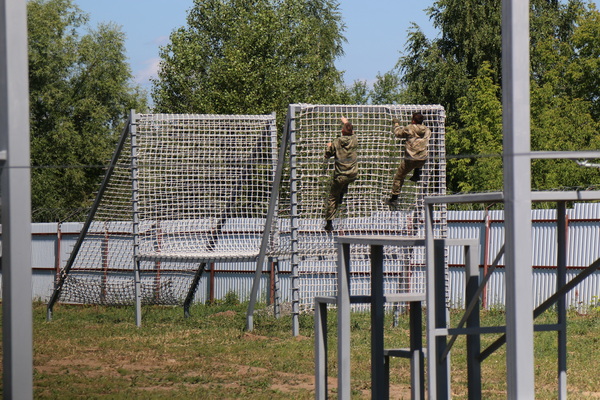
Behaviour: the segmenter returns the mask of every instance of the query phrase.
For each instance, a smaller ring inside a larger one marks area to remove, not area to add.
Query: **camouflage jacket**
[[[425,160],[428,156],[428,146],[431,133],[430,129],[421,124],[410,124],[404,127],[398,126],[394,126],[394,133],[397,138],[405,138],[405,158],[416,160]]]
[[[344,175],[354,179],[358,174],[357,152],[358,142],[356,135],[352,134],[353,135],[345,135],[338,137],[332,141],[331,146],[328,146],[325,153],[325,158],[335,157],[335,165],[334,174],[335,176]]]

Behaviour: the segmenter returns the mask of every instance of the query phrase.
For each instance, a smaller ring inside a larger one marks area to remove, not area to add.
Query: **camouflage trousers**
[[[355,181],[357,177],[351,177],[343,175],[334,176],[330,189],[329,197],[327,199],[325,205],[324,214],[325,220],[333,220],[338,209],[338,206],[342,203],[344,195],[347,193],[349,184]]]
[[[399,195],[405,179],[409,172],[417,168],[421,168],[425,164],[426,160],[421,160],[403,159],[398,168],[394,177],[392,187],[391,195]]]

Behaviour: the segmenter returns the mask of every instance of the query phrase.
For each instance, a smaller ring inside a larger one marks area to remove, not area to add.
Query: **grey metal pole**
[[[436,334],[435,311],[434,307],[436,294],[435,289],[435,271],[434,264],[435,260],[433,223],[434,219],[434,204],[426,204],[425,215],[426,269],[426,343],[428,355],[427,360],[427,371],[428,377],[427,381],[428,389],[428,395],[430,399],[438,399],[437,386],[437,368],[436,357],[431,355],[434,354]]]
[[[445,239],[436,239],[433,243],[433,265],[428,265],[428,268],[434,268],[433,279],[434,300],[432,304],[427,306],[433,308],[434,320],[434,330],[446,330],[448,326],[449,317],[446,305],[445,257]],[[450,364],[450,355],[444,356],[445,349],[447,344],[447,338],[445,334],[436,334],[432,343],[428,343],[428,356],[432,358],[435,365],[437,399],[451,399]]]
[[[132,197],[132,224],[133,246],[133,268],[135,307],[135,318],[137,327],[141,327],[141,292],[140,271],[139,248],[139,191],[138,170],[137,147],[137,121],[132,111],[130,117],[131,159]]]
[[[507,393],[509,399],[531,399],[535,397],[534,381],[533,330],[533,301],[531,293],[532,282],[531,263],[531,225],[530,138],[529,13],[529,1],[517,0],[503,0],[502,17],[502,61],[504,162],[504,184],[506,227],[506,252],[505,256],[506,272],[506,304],[507,326],[506,330],[507,342],[506,356],[507,370]]]
[[[314,304],[315,310],[314,323],[315,335],[314,339],[315,353],[315,398],[319,400],[323,400],[327,399],[327,316],[327,303],[316,300]]]
[[[338,339],[338,399],[351,399],[351,390],[350,379],[351,375],[350,362],[350,338],[351,334],[350,329],[350,244],[337,244],[338,257],[337,278],[337,311],[338,325],[337,329]]]
[[[292,106],[290,106],[290,116],[288,137],[290,150],[290,191],[291,205],[290,203],[291,216],[290,220],[291,226],[291,240],[290,244],[291,248],[291,287],[292,309],[292,332],[294,336],[299,336],[299,300],[300,302],[299,285],[300,281],[299,274],[299,246],[298,239],[300,218],[298,208],[298,186],[297,163],[297,155],[296,132],[295,120],[296,110],[292,111]]]
[[[480,329],[480,305],[478,296],[479,294],[479,245],[472,246],[464,246],[466,280],[465,285],[465,309],[473,302],[476,304],[467,319],[467,327]],[[480,333],[467,335],[467,363],[468,385],[468,397],[472,400],[478,400],[482,398],[481,367],[479,356],[481,349],[481,340]]]
[[[421,301],[412,301],[409,303],[410,339],[410,347],[411,357],[410,361],[411,369],[411,398],[415,400],[425,400],[425,389],[424,385],[425,381],[424,377],[425,373],[422,337],[422,312],[423,310]]]
[[[558,398],[561,400],[567,399],[567,325],[566,304],[565,293],[557,300],[558,324],[558,330],[557,334],[558,346]],[[564,201],[557,202],[557,283],[556,281],[557,293],[566,284],[567,260],[567,230],[566,205]]]
[[[283,172],[284,159],[288,141],[287,138],[288,133],[284,132],[280,148],[278,162],[277,166],[274,172],[274,177],[270,196],[268,212],[263,231],[263,235],[259,252],[251,293],[247,314],[246,330],[251,331],[254,329],[253,319],[254,311],[257,300],[259,287],[264,265],[264,261],[266,256],[266,252],[269,242],[274,215],[276,211],[279,194],[280,185]],[[276,137],[275,114],[273,114],[273,121],[270,127],[272,135]]]
[[[2,295],[3,381],[3,397],[9,399],[33,399],[33,355],[31,271],[31,196],[30,173],[28,59],[26,4],[26,0],[0,0],[0,161],[2,165],[1,179],[2,213],[1,218],[3,232],[2,241]]]
[[[371,245],[371,349],[371,365],[372,387],[371,386],[372,399],[389,399],[389,386],[387,383],[387,378],[386,369],[384,363],[384,312],[385,300],[384,296],[383,245]]]

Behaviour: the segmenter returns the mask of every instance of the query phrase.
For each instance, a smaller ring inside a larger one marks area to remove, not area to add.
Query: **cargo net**
[[[294,200],[290,209],[280,209],[280,214],[289,213],[292,227],[297,231],[289,236],[296,238],[290,251],[296,254],[301,309],[312,309],[315,296],[335,295],[337,254],[334,240],[337,235],[390,235],[406,237],[424,237],[424,197],[445,194],[446,183],[445,134],[445,110],[439,105],[340,106],[336,105],[294,105],[289,112],[293,119],[292,129],[287,186],[281,192],[280,205],[288,202],[287,196]],[[357,180],[350,185],[333,223],[334,229],[331,233],[324,230],[324,204],[328,196],[333,174],[334,160],[324,158],[326,144],[342,134],[340,116],[345,116],[352,124],[359,143],[358,152],[359,174]],[[392,118],[398,118],[403,126],[411,123],[413,112],[420,112],[425,116],[424,124],[433,132],[429,144],[429,158],[421,171],[421,178],[416,182],[410,181],[410,173],[406,178],[396,206],[392,207],[385,203],[390,196],[393,179],[404,151],[404,140],[395,138],[392,128]],[[387,287],[394,290],[389,293],[411,293],[424,291],[425,284],[424,265],[424,248],[386,247],[384,265]],[[351,247],[352,295],[367,295],[370,291],[370,263],[367,246],[356,246]],[[434,209],[435,216],[434,229],[436,237],[446,237],[446,210],[443,204]]]
[[[134,303],[134,241],[140,263],[141,304],[182,304],[191,288],[191,282],[197,271],[209,262],[247,261],[256,259],[260,249],[277,159],[277,141],[274,115],[156,115],[138,115],[127,135],[114,170],[102,195],[93,220],[63,284],[60,300],[66,302],[119,305]],[[133,203],[137,209],[137,221],[133,219]]]

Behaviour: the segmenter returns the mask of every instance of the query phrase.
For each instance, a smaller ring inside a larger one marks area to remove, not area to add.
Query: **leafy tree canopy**
[[[130,109],[144,110],[145,106],[145,97],[138,87],[131,85],[131,73],[125,57],[124,34],[115,25],[103,24],[82,34],[87,22],[87,16],[69,0],[30,0],[27,5],[28,21],[31,134],[32,188],[33,221],[48,221],[65,220],[74,209],[86,206],[101,180],[103,169],[97,167],[105,164],[110,158],[126,117]]]
[[[335,59],[343,54],[342,45],[345,39],[342,35],[344,28],[336,0],[196,0],[187,17],[187,25],[176,30],[170,35],[170,43],[160,49],[161,64],[157,79],[153,81],[152,95],[156,111],[177,113],[188,112],[227,114],[248,113],[264,114],[276,111],[280,122],[285,117],[289,103],[334,102],[339,98],[341,74],[334,65]]]
[[[431,41],[414,25],[407,40],[406,53],[397,63],[410,103],[443,104],[447,111],[447,153],[453,157],[448,163],[449,187],[450,192],[502,190],[501,157],[502,147],[501,98],[501,2],[490,0],[438,0],[428,11],[435,26],[442,34]],[[532,0],[530,26],[531,54],[531,149],[560,151],[598,149],[600,125],[600,98],[597,87],[600,82],[600,14],[592,3],[576,0]],[[539,160],[532,163],[532,188],[536,190],[572,186],[586,186],[600,183],[597,170],[584,169],[571,160]]]

